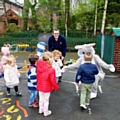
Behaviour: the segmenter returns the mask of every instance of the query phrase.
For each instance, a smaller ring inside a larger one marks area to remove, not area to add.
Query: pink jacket
[[[5,65],[6,65],[8,57],[4,55],[3,55],[0,61],[0,72],[3,73],[4,72],[3,67]]]
[[[53,67],[49,65],[47,61],[39,60],[37,63],[37,77],[36,75],[37,79],[37,90],[43,92],[52,92],[53,89],[58,90],[59,88],[58,84],[56,82],[56,78],[55,71]]]

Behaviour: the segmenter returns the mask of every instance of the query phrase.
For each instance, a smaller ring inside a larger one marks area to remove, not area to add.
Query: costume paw
[[[109,64],[109,69],[111,72],[115,72],[115,67],[111,64],[110,66]]]
[[[96,98],[97,97],[97,93],[95,93],[91,92],[90,100],[91,99]]]

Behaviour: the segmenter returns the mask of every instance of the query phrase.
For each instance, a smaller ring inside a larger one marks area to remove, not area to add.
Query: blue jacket
[[[31,90],[36,90],[37,81],[36,78],[36,66],[33,64],[32,63],[29,67],[28,74],[27,72],[28,78],[28,89]]]
[[[91,84],[95,82],[95,75],[98,74],[98,70],[96,65],[91,63],[85,63],[81,65],[80,66],[77,72],[76,77],[76,82],[77,84],[80,80],[82,83]]]
[[[65,58],[66,52],[66,47],[67,47],[66,43],[66,39],[61,35],[60,34],[57,41],[56,41],[53,35],[49,38],[48,43],[48,50],[52,52],[52,51],[56,50],[55,49],[60,51],[62,53],[62,57],[63,55]]]

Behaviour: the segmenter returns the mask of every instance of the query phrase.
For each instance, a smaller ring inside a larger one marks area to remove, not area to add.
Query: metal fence
[[[102,41],[102,34],[99,34],[98,37],[96,46],[97,48],[97,50],[96,50],[100,57],[101,55],[102,50],[103,50],[103,60],[108,63],[111,64],[113,63],[114,51],[114,36],[104,35],[104,43],[102,47],[102,43],[101,45]],[[103,47],[104,49],[102,49]]]
[[[43,32],[42,34],[38,31],[27,31],[25,32],[15,32],[3,34],[0,34],[0,47],[1,47],[6,43],[8,43],[12,45],[15,44],[29,44],[31,51],[34,51],[36,48],[36,44],[37,46],[38,41],[45,41],[47,44],[48,37],[52,34],[50,33],[46,33],[46,36]],[[93,34],[84,32],[76,31],[69,31],[68,33],[68,37],[66,37],[67,44],[67,48],[70,49],[74,49],[74,46],[77,45],[91,43],[95,42],[96,44],[97,38],[98,37],[91,37],[92,35]],[[63,32],[60,33],[65,36],[65,33]]]

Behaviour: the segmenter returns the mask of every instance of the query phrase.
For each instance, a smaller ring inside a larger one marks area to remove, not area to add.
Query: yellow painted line
[[[10,106],[7,110],[8,113],[15,113],[19,111],[19,109],[14,107],[16,106],[14,105]]]

